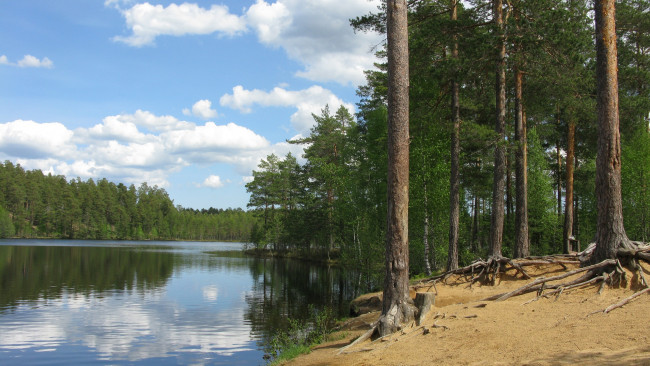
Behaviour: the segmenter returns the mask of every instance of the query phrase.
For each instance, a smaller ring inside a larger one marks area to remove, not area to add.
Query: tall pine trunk
[[[409,295],[409,258],[408,235],[409,181],[409,77],[407,11],[406,0],[387,0],[388,108],[388,206],[385,263],[385,274],[382,313],[378,325],[379,336],[383,336],[394,333],[405,323],[414,319],[415,309]]]
[[[564,243],[564,253],[569,253],[575,248],[572,248],[573,232],[574,206],[573,199],[574,159],[575,161],[575,123],[571,119],[568,124],[567,143],[566,174],[565,212],[563,237]]]
[[[515,131],[516,153],[515,165],[516,183],[516,203],[515,226],[515,243],[514,258],[520,258],[530,256],[529,243],[528,221],[527,160],[527,142],[526,121],[524,120],[522,96],[523,82],[523,72],[517,68],[515,71]]]
[[[623,223],[621,187],[621,155],[618,102],[617,57],[617,51],[615,27],[615,0],[595,0],[597,95],[598,129],[596,168],[596,189],[597,211],[596,246],[590,261],[593,263],[615,258],[617,250],[620,246],[627,247],[631,245],[626,235]]]
[[[453,75],[451,85],[452,103],[451,101],[452,117],[451,150],[450,190],[450,219],[449,242],[447,266],[447,270],[454,270],[458,268],[458,246],[459,224],[460,201],[459,184],[460,179],[459,170],[460,142],[459,144],[460,116],[459,93],[459,86],[456,73]],[[451,0],[451,21],[457,21],[457,0]],[[457,36],[453,35],[452,57],[455,61],[458,57],[458,47]]]
[[[429,258],[430,256],[429,244],[428,240],[429,236],[429,222],[427,194],[427,185],[425,180],[424,187],[424,213],[423,234],[424,260],[426,276],[431,276],[431,267]]]
[[[492,204],[491,224],[490,233],[490,256],[501,256],[501,252],[504,222],[504,201],[505,179],[505,136],[506,96],[505,73],[506,69],[505,58],[506,53],[505,38],[505,27],[503,17],[503,0],[493,0],[493,17],[496,28],[498,40],[496,63],[496,81],[495,85],[496,93],[496,116],[495,131],[498,137],[495,148]]]

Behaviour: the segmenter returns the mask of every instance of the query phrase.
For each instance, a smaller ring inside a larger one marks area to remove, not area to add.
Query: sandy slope
[[[598,313],[589,315],[629,296],[639,289],[637,277],[630,273],[625,288],[605,288],[602,294],[598,295],[598,287],[591,286],[566,292],[558,298],[543,299],[523,304],[537,296],[533,293],[500,302],[479,301],[490,295],[509,291],[525,284],[526,280],[505,278],[496,286],[469,286],[465,283],[438,284],[436,303],[421,327],[412,326],[389,338],[373,342],[367,341],[348,349],[349,353],[337,355],[337,351],[362,332],[378,315],[378,311],[349,321],[346,339],[325,344],[291,362],[292,365],[650,365],[650,294],[645,294],[627,305],[608,314]],[[551,276],[564,270],[558,266],[546,266],[536,269],[536,276]],[[650,279],[650,268],[645,266],[646,278]],[[433,328],[434,323],[446,327]]]

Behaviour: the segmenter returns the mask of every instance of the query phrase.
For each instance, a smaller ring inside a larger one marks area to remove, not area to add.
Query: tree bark
[[[414,319],[415,309],[409,295],[409,259],[408,236],[409,178],[409,77],[407,11],[406,0],[388,0],[387,4],[388,112],[388,206],[385,260],[385,276],[382,312],[378,325],[379,336],[391,334],[400,329],[403,324]]]
[[[495,131],[498,137],[495,148],[492,205],[490,237],[490,256],[501,256],[501,252],[504,221],[504,200],[505,178],[505,117],[506,113],[505,104],[506,98],[505,75],[505,56],[506,52],[505,41],[505,30],[503,16],[503,0],[493,0],[493,17],[497,32],[498,41],[496,63],[496,116]]]
[[[567,141],[566,175],[565,211],[563,239],[564,241],[564,253],[567,254],[573,250],[572,246],[573,234],[573,224],[574,214],[573,193],[574,166],[575,154],[575,124],[573,120],[569,120],[568,128]]]
[[[429,244],[428,240],[429,236],[429,220],[427,198],[427,186],[425,181],[424,188],[424,206],[423,241],[424,253],[425,271],[428,277],[431,275],[431,267],[429,259]]]
[[[452,99],[451,103],[452,115],[451,152],[450,191],[450,219],[449,242],[447,266],[448,271],[453,270],[458,268],[458,246],[459,224],[460,202],[459,183],[460,179],[459,170],[460,142],[459,144],[460,116],[459,93],[459,86],[455,72],[451,82],[451,89]],[[451,21],[457,21],[457,0],[451,0]],[[455,61],[458,57],[458,47],[457,36],[453,35],[452,57]]]
[[[623,223],[621,187],[621,154],[618,103],[617,52],[615,25],[615,0],[595,0],[597,95],[598,131],[596,170],[597,227],[596,232],[596,247],[590,259],[591,264],[604,260],[616,258],[616,252],[619,247],[629,247],[630,243],[626,235]]]
[[[517,68],[515,71],[515,131],[516,153],[515,169],[516,179],[516,203],[515,226],[515,243],[514,258],[528,257],[530,253],[529,246],[528,218],[527,181],[527,139],[526,122],[523,117],[522,97],[523,81],[523,72]]]
[[[562,213],[562,189],[561,191],[562,186],[561,175],[562,161],[562,157],[560,151],[560,145],[559,138],[556,142],[556,152],[557,170],[556,174],[557,194],[557,215],[560,220]],[[559,114],[558,116],[558,127],[559,125]]]
[[[477,193],[474,193],[473,211],[472,226],[471,234],[472,250],[475,251],[480,251],[481,247],[478,237],[479,229],[478,230],[479,222],[479,198]]]

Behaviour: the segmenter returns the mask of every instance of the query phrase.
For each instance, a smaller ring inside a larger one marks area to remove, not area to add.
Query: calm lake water
[[[308,315],[310,303],[317,309],[329,306],[340,315],[347,315],[347,303],[360,292],[354,280],[357,276],[342,270],[298,261],[241,257],[238,252],[243,246],[239,243],[75,241],[54,240],[0,240],[0,365],[124,364],[263,365],[264,345],[277,330],[287,326],[287,317],[299,319]]]

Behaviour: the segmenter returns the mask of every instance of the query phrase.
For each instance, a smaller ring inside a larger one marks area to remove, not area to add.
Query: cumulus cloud
[[[53,63],[50,59],[46,57],[41,60],[31,55],[25,55],[22,59],[18,61],[17,65],[20,67],[33,67],[37,68],[41,67],[46,68],[53,68]]]
[[[286,51],[288,56],[304,65],[305,69],[296,73],[297,76],[320,82],[334,81],[343,84],[359,85],[366,81],[362,70],[373,69],[376,59],[372,48],[381,43],[383,36],[372,33],[355,33],[349,24],[349,19],[375,11],[380,0],[349,0],[344,4],[332,0],[320,1],[288,0],[278,0],[274,3],[258,0],[246,11],[246,19],[250,27],[254,29],[261,43],[274,47],[280,47]]]
[[[122,0],[107,0],[104,5],[116,7],[122,14],[131,33],[127,36],[115,36],[113,40],[137,47],[153,44],[156,38],[163,35],[174,36],[216,34],[234,36],[253,30],[260,43],[270,47],[283,49],[291,59],[301,63],[304,70],[297,71],[296,76],[319,82],[337,82],[343,85],[359,85],[365,82],[364,70],[373,69],[376,61],[373,48],[383,41],[384,36],[373,33],[354,32],[349,23],[350,19],[376,10],[381,0],[349,0],[343,3],[331,0],[317,1],[291,0],[278,0],[274,2],[258,0],[239,15],[231,13],[225,5],[214,5],[208,9],[202,8],[195,4],[184,3],[180,5],[172,4],[166,7],[144,3],[136,4],[126,9],[121,9]]]
[[[214,33],[233,35],[246,31],[245,21],[241,17],[229,13],[228,7],[221,5],[213,5],[208,9],[201,8],[196,4],[184,3],[180,5],[172,4],[166,7],[159,5],[153,5],[146,2],[134,5],[134,6],[121,12],[125,19],[127,27],[131,30],[132,34],[126,37],[116,36],[113,40],[137,47],[154,44],[156,37],[164,35],[176,36],[191,35],[204,35]],[[106,5],[116,5],[115,1]]]
[[[217,116],[217,111],[211,108],[212,104],[211,101],[205,99],[197,101],[193,106],[191,110],[187,109],[183,109],[183,114],[188,115],[193,115],[199,117],[203,119],[208,119],[213,118]]]
[[[293,16],[287,7],[281,2],[270,4],[263,1],[257,1],[254,5],[249,8],[246,14],[247,22],[256,30],[259,40],[263,43],[275,46],[280,46],[276,42],[281,36],[292,25]]]
[[[220,188],[224,186],[225,184],[218,175],[211,175],[205,179],[201,185],[201,186],[205,187],[214,188]]]
[[[268,146],[269,142],[263,137],[255,133],[250,129],[231,123],[224,125],[217,125],[213,122],[208,122],[204,125],[191,129],[167,132],[161,135],[167,149],[174,153],[181,153],[193,151],[247,150],[254,150],[263,148]]]
[[[39,123],[29,120],[16,120],[11,122],[0,124],[0,151],[10,156],[17,157],[35,158],[35,159],[51,157],[69,158],[74,155],[76,149],[72,146],[71,141],[73,137],[73,131],[69,130],[62,124],[57,122],[51,123]]]
[[[318,86],[313,86],[307,89],[296,91],[290,91],[283,88],[277,87],[268,92],[256,89],[252,90],[247,90],[240,85],[233,88],[233,93],[223,95],[220,99],[220,104],[227,107],[238,110],[244,113],[251,113],[254,105],[258,105],[266,107],[294,107],[298,110],[291,117],[291,123],[295,130],[301,133],[308,133],[314,122],[312,114],[319,114],[325,105],[329,106],[331,110],[335,110],[343,105],[352,113],[354,113],[354,105],[344,102],[329,90]]]
[[[148,111],[138,110],[133,114],[124,114],[113,117],[123,122],[133,123],[134,125],[144,127],[153,132],[162,132],[167,131],[191,129],[195,127],[195,123],[179,120],[172,116],[167,115],[165,116],[157,116]]]
[[[15,63],[9,61],[6,55],[0,55],[0,64],[20,67],[23,68],[53,68],[53,62],[49,58],[45,57],[42,59],[38,59],[37,57],[30,55],[25,55],[22,59]]]
[[[105,178],[126,183],[138,184],[144,182],[162,187],[169,186],[168,176],[192,164],[205,164],[224,163],[230,165],[242,175],[248,175],[261,159],[272,153],[284,155],[289,151],[300,154],[297,146],[284,143],[272,144],[262,136],[247,128],[231,123],[220,125],[210,122],[200,125],[182,121],[170,116],[158,116],[138,109],[137,113],[108,116],[92,127],[70,130],[60,123],[42,123],[20,120],[0,124],[0,160],[7,159],[17,162],[28,169],[41,169],[44,173],[60,174],[72,178]],[[215,175],[203,182],[203,186],[217,188],[227,183]],[[142,127],[157,130],[149,133],[141,132]]]
[[[135,123],[127,119],[121,118],[123,116],[109,116],[104,118],[102,123],[96,125],[85,131],[81,129],[77,131],[77,135],[86,136],[100,140],[116,140],[134,142],[139,141],[143,141],[147,139],[146,135],[139,131]]]

